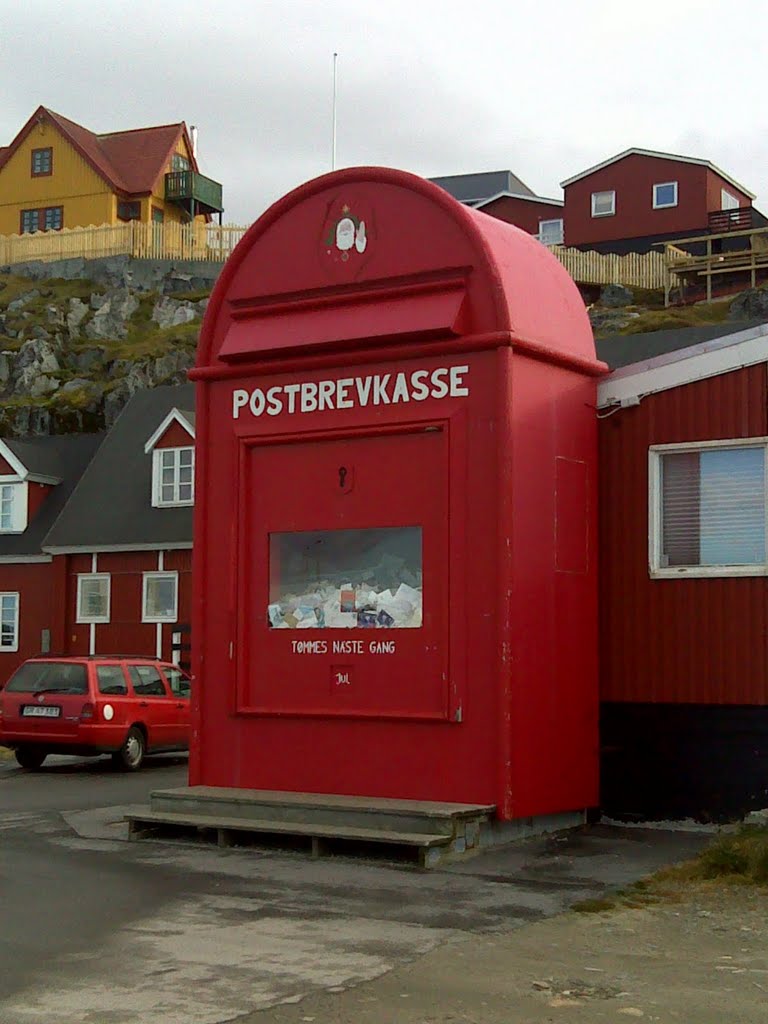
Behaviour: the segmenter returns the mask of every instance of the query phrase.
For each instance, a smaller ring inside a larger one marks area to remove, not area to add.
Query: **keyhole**
[[[343,489],[345,485],[345,479],[347,475],[347,468],[342,466],[338,469],[339,479],[339,486]]]

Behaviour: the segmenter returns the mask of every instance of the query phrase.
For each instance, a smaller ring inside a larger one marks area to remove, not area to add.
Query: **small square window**
[[[143,599],[142,622],[175,622],[177,618],[178,590],[178,573],[174,572],[165,573],[161,572],[144,573],[143,582]]]
[[[126,222],[133,220],[140,220],[141,214],[141,203],[138,201],[120,201],[117,205],[117,216],[119,220]]]
[[[111,580],[110,574],[79,574],[77,578],[77,623],[108,623],[110,619],[110,602]]]
[[[31,173],[33,177],[42,176],[48,176],[52,174],[52,147],[32,149],[31,160]]]
[[[191,446],[182,448],[156,449],[153,454],[153,475],[152,502],[155,507],[192,504],[194,499],[194,450]]]
[[[616,194],[615,190],[611,190],[592,193],[591,200],[592,217],[610,216],[615,214],[616,210]]]
[[[654,184],[653,189],[653,209],[659,209],[678,206],[678,182],[673,182]]]
[[[18,650],[19,636],[19,594],[15,592],[0,593],[0,651],[9,652],[14,652]]]
[[[178,153],[173,153],[171,160],[171,170],[175,172],[178,171],[186,171],[190,169],[190,162],[186,157]]]
[[[43,218],[44,230],[61,230],[63,225],[63,207],[54,207],[52,208],[46,208],[43,212]]]
[[[164,212],[162,209],[152,206],[152,222],[156,224],[162,224],[164,221]]]
[[[40,223],[39,210],[25,210],[21,211],[20,230],[22,234],[27,233],[33,233],[40,230]]]
[[[563,243],[563,219],[539,220],[539,231],[538,238],[541,243],[548,246]]]
[[[14,524],[14,507],[15,485],[0,485],[0,531],[9,532],[13,530]]]

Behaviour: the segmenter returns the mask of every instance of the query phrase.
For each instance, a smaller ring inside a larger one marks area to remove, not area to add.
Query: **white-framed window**
[[[563,244],[563,218],[559,219],[540,220],[538,238],[544,245]]]
[[[616,194],[615,190],[609,190],[591,193],[591,209],[592,217],[598,217],[615,215],[616,209]]]
[[[153,474],[152,505],[158,507],[193,505],[194,496],[194,447],[187,447],[154,449],[153,454]]]
[[[721,210],[727,210],[738,209],[740,205],[739,198],[725,189],[721,189]]]
[[[674,207],[678,206],[678,181],[659,183],[653,185],[653,209],[659,209]]]
[[[0,652],[18,652],[19,636],[19,592],[2,592],[0,596]]]
[[[9,484],[4,484],[0,486],[0,531],[12,531],[14,523],[14,496],[16,492],[17,485]]]
[[[144,572],[143,579],[142,620],[149,623],[176,622],[178,614],[178,572]]]
[[[110,573],[92,573],[88,574],[79,574],[77,578],[77,614],[76,618],[78,623],[108,623],[110,618],[111,578]]]
[[[0,532],[20,533],[26,529],[27,508],[27,484],[20,482],[0,484]]]
[[[710,441],[684,445],[653,445],[649,451],[649,565],[652,577],[768,575],[766,532],[768,523],[766,512],[766,453],[768,438]]]

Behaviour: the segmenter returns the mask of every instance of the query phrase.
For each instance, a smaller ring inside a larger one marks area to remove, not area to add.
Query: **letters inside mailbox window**
[[[410,526],[309,532],[276,533],[270,534],[270,590],[268,608],[268,623],[271,628],[419,628],[422,624],[422,531],[420,527]]]

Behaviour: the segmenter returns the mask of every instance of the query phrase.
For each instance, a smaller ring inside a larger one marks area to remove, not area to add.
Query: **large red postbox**
[[[601,372],[583,302],[573,282],[553,255],[528,234],[461,205],[433,184],[403,172],[362,167],[311,180],[278,202],[251,228],[222,272],[207,309],[194,376],[198,383],[193,643],[197,701],[190,784],[496,805],[501,820],[584,809],[597,803],[596,419],[594,377]]]

